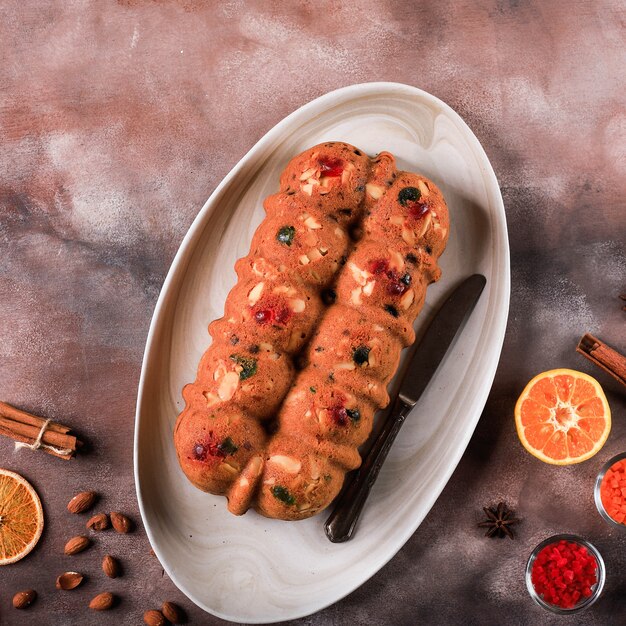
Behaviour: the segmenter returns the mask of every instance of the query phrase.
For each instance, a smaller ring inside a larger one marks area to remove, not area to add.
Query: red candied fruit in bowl
[[[584,546],[572,541],[561,540],[544,547],[536,556],[531,568],[531,581],[536,592],[545,602],[564,609],[575,609],[579,603],[592,596],[594,592],[594,587],[598,582],[598,564],[595,557]]]

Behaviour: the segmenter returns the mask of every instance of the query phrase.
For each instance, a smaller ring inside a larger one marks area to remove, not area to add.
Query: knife
[[[366,500],[400,428],[433,377],[459,330],[474,308],[486,284],[486,278],[479,274],[474,274],[463,281],[444,302],[430,323],[421,341],[412,352],[391,411],[376,439],[361,465],[355,472],[352,480],[339,495],[333,511],[324,525],[326,535],[331,542],[336,543],[345,542],[351,538]]]

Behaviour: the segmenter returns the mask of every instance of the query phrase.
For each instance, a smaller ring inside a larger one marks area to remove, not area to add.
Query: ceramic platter
[[[395,83],[369,83],[347,87],[325,95],[295,111],[266,134],[232,170],[206,202],[183,241],[164,283],[149,331],[138,395],[134,453],[136,485],[141,512],[152,547],[172,580],[193,602],[212,614],[232,621],[256,623],[280,621],[308,615],[344,597],[376,573],[409,539],[434,504],[464,452],[486,402],[498,361],[505,332],[510,290],[509,254],[504,208],[496,178],[482,146],[458,114],[437,98],[416,88]],[[183,405],[180,389],[194,378],[199,358],[211,341],[206,329],[210,320],[221,316],[226,295],[237,279],[233,268],[236,259],[247,254],[253,232],[263,218],[262,200],[277,190],[279,174],[293,156],[316,143],[331,140],[350,142],[371,155],[386,149],[396,156],[399,168],[422,173],[436,182],[443,192],[450,209],[451,229],[448,247],[441,260],[443,279],[428,290],[425,308],[418,319],[418,331],[459,280],[477,271],[487,277],[487,285],[471,318],[454,343],[427,390],[405,424],[374,487],[354,538],[345,544],[331,544],[322,531],[327,512],[299,523],[268,520],[252,512],[237,518],[227,512],[224,498],[205,494],[191,486],[179,469],[172,440],[174,422]]]

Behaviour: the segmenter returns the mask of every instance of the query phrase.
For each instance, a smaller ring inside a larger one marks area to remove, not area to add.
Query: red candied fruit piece
[[[212,459],[225,458],[226,454],[219,446],[213,435],[213,431],[210,431],[207,439],[201,442],[196,442],[193,447],[192,453],[195,460],[202,461],[207,461]]]
[[[389,264],[388,260],[383,258],[384,259],[376,259],[370,262],[368,268],[369,272],[377,276],[385,275],[388,279],[386,290],[389,295],[403,295],[407,290],[411,282],[411,277],[409,273],[402,274],[389,268]]]
[[[388,273],[389,268],[389,264],[388,260],[383,258],[384,259],[378,259],[372,260],[369,264],[368,268],[369,272],[375,275],[379,275]]]
[[[405,293],[408,289],[408,285],[399,278],[401,277],[391,279],[387,287],[387,292],[391,295],[401,295]]]
[[[408,204],[408,212],[410,217],[414,219],[419,219],[425,215],[429,209],[428,203],[417,201]]]
[[[252,310],[255,321],[260,324],[264,324],[268,323],[276,325],[285,325],[290,319],[292,315],[292,311],[283,303],[277,300],[272,300],[270,301],[265,301],[254,308]]]
[[[322,158],[318,161],[320,168],[321,176],[330,177],[338,177],[342,175],[343,171],[343,161],[340,159]]]
[[[262,323],[270,321],[272,316],[272,311],[268,309],[263,309],[265,310],[259,310],[254,313],[255,320],[260,323]]]
[[[352,422],[358,422],[360,418],[360,411],[356,408],[350,409],[346,408],[346,397],[341,394],[335,394],[333,397],[334,403],[327,408],[327,414],[331,421],[337,425],[342,427],[346,426]]]
[[[348,424],[349,418],[347,411],[344,405],[339,402],[328,409],[329,414],[333,422],[340,426],[344,426]]]

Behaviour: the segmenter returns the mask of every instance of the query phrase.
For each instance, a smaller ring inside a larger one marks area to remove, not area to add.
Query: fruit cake
[[[423,176],[396,170],[394,157],[385,151],[372,158],[346,143],[328,142],[315,146],[292,159],[280,177],[280,191],[264,200],[266,217],[254,234],[249,254],[235,264],[238,281],[227,297],[224,316],[208,326],[213,342],[201,359],[195,381],[182,389],[186,405],[178,418],[173,435],[181,468],[195,486],[210,493],[226,495],[230,512],[241,515],[251,508],[268,517],[289,520],[308,518],[327,507],[340,490],[346,473],[360,465],[359,447],[371,433],[374,412],[388,404],[387,386],[398,366],[401,350],[415,341],[413,323],[423,305],[427,286],[441,276],[437,261],[445,247],[449,228],[447,207],[439,189]]]

